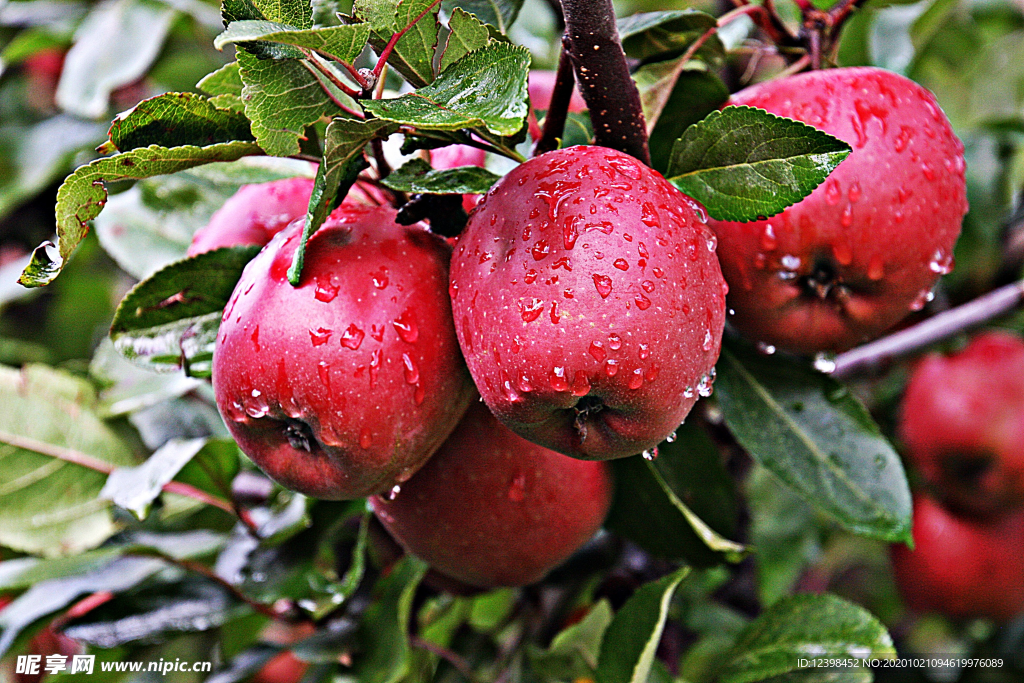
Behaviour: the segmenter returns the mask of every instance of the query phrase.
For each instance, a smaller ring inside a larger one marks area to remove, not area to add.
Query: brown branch
[[[915,352],[931,344],[1010,312],[1021,305],[1024,300],[1024,279],[992,291],[965,304],[938,314],[913,326],[851,350],[836,357],[830,374],[840,379],[874,367],[892,359]]]
[[[596,144],[614,149],[631,155],[650,166],[647,132],[638,89],[632,80],[618,33],[612,0],[563,0],[562,4],[566,26],[568,50],[573,62],[582,97],[587,104],[594,127]]]

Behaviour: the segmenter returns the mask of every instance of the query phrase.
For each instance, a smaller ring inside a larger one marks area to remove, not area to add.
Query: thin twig
[[[276,621],[285,621],[283,613],[276,609],[271,605],[257,601],[244,593],[239,588],[218,575],[215,571],[203,564],[195,561],[177,558],[161,553],[144,555],[158,557],[168,563],[202,576],[216,583],[229,592],[233,597],[249,606],[255,611]]]
[[[913,326],[851,350],[836,357],[830,375],[842,378],[873,367],[891,359],[915,352],[931,344],[1010,312],[1021,305],[1024,300],[1024,279],[992,291],[965,304],[938,314]]]
[[[379,79],[381,73],[395,46],[408,30],[442,1],[440,0],[435,0],[399,32],[393,35],[379,56],[378,61],[373,70],[374,77]]]
[[[467,660],[456,653],[421,637],[413,634],[410,638],[410,645],[427,651],[446,661],[471,683],[481,683],[480,679],[476,676]]]
[[[308,50],[306,53],[309,63],[328,79],[334,86],[353,99],[358,99],[361,93],[351,87],[339,78],[337,73],[321,60],[318,54]]]
[[[363,114],[352,109],[339,100],[331,90],[328,85],[321,80],[318,70],[311,66],[310,63],[304,60],[298,62],[316,79],[322,90],[335,106],[349,114],[359,119],[366,118]]]
[[[114,465],[79,451],[54,445],[28,437],[16,435],[0,430],[0,441],[22,449],[34,452],[109,475],[116,469]],[[163,491],[188,497],[223,510],[232,514],[236,513],[233,506],[227,501],[207,493],[186,483],[172,481],[162,487]]]

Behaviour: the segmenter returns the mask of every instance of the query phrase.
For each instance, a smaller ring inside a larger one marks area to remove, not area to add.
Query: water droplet
[[[253,389],[251,395],[253,400],[245,405],[245,412],[250,418],[258,419],[266,416],[270,410],[267,402],[262,396],[260,391]]]
[[[820,353],[815,356],[813,364],[814,368],[820,372],[827,374],[832,373],[836,367],[834,356],[824,353]]]
[[[634,370],[629,379],[628,384],[629,389],[634,390],[638,389],[642,386],[643,382],[643,370],[639,368]]]
[[[650,461],[656,460],[659,454],[657,446],[654,448],[642,451],[642,456],[645,460]]]
[[[390,501],[394,501],[401,492],[401,486],[396,483],[389,491],[386,498]]]
[[[392,323],[400,338],[407,343],[413,343],[417,341],[418,337],[418,329],[413,311],[411,309],[407,309],[396,319]]]
[[[613,262],[613,266],[618,269],[623,271],[627,271],[629,267],[628,263],[625,259],[617,259]]]
[[[852,225],[853,221],[852,209],[852,205],[847,204],[842,213],[840,219],[840,224],[844,227],[848,228]]]
[[[607,298],[612,290],[612,282],[610,277],[598,274],[594,274],[593,277],[596,289],[602,298]]]
[[[454,301],[457,297],[459,288],[456,282],[452,281],[449,286],[449,292],[450,298]]]
[[[654,205],[650,202],[644,202],[641,208],[641,221],[649,227],[657,228],[661,228],[661,222]]]
[[[315,330],[310,329],[309,332],[311,342],[314,347],[323,345],[328,342],[332,334],[332,330],[323,327],[319,327]]]
[[[529,284],[533,284],[536,280],[538,276],[538,272],[534,269],[528,269],[524,275],[524,283]]]
[[[771,223],[767,223],[765,228],[761,236],[761,245],[764,250],[769,251],[773,251],[777,245],[777,239],[774,231],[774,227]]]
[[[936,177],[935,173],[931,166],[926,163],[922,163],[921,168],[923,174],[928,181],[934,181]]]
[[[702,345],[702,349],[706,352],[711,351],[714,342],[713,337],[710,330],[705,332],[705,336]]]
[[[586,395],[591,390],[591,384],[589,379],[584,371],[578,370],[574,375],[571,392],[573,396],[581,397]]]
[[[841,242],[834,243],[832,247],[834,257],[839,265],[848,266],[852,261],[853,257],[852,248],[848,242],[839,241]]]
[[[664,277],[664,270],[658,267],[654,267],[652,270],[653,273],[656,278],[660,278]]]
[[[565,367],[552,367],[550,378],[550,384],[552,389],[560,392],[569,390],[569,383],[566,374]]]
[[[414,384],[418,384],[420,377],[418,369],[415,363],[408,353],[402,353],[402,360],[404,367],[404,376],[407,383],[412,385]]]
[[[589,352],[598,362],[604,361],[607,356],[607,353],[604,348],[602,342],[594,340],[590,345]]]
[[[259,342],[259,326],[256,324],[250,338],[254,346],[255,351],[258,353],[261,349]]]
[[[712,368],[710,372],[702,377],[696,388],[698,394],[702,397],[706,398],[711,396],[713,388],[712,386],[715,374],[714,368]]]
[[[717,237],[713,234],[706,235],[706,240],[705,244],[707,249],[710,253],[714,253],[716,250],[718,241]]]
[[[885,272],[884,269],[884,263],[882,257],[878,254],[874,254],[869,261],[867,273],[868,278],[872,280],[879,280],[884,277]]]
[[[371,277],[373,285],[378,289],[385,289],[389,283],[389,269],[383,265],[378,272],[372,274]]]
[[[674,443],[677,439],[677,434],[674,430],[666,437],[665,441],[668,443]]]
[[[621,348],[621,337],[617,334],[609,334],[608,341],[609,339],[609,348],[612,350],[617,350]]]
[[[926,304],[934,299],[934,292],[931,290],[926,288],[921,290],[909,307],[909,311],[916,312],[922,310]]]
[[[954,265],[954,260],[952,254],[944,254],[941,249],[936,249],[929,264],[929,269],[934,273],[941,275],[945,275],[953,271]]]
[[[542,260],[544,258],[550,253],[550,248],[546,241],[547,240],[539,240],[530,250],[533,257],[536,261]]]
[[[613,377],[617,374],[618,370],[618,361],[614,359],[610,359],[605,362],[605,372],[608,377]]]
[[[353,350],[357,350],[360,346],[366,334],[353,322],[342,334],[340,338],[340,344],[344,347]]]
[[[507,380],[503,382],[503,387],[505,390],[505,396],[508,401],[512,403],[517,403],[522,401],[522,398],[513,386],[511,380]]]
[[[532,384],[525,374],[522,374],[517,382],[519,391],[525,393],[529,393],[534,389]]]
[[[777,350],[775,346],[762,341],[756,343],[756,347],[759,352],[766,355],[773,355]]]
[[[567,217],[563,225],[563,244],[565,249],[569,250],[573,249],[579,235],[577,224],[580,216],[572,216]]]
[[[521,301],[517,304],[519,308],[522,320],[525,322],[531,322],[537,319],[540,315],[543,309],[544,303],[541,299],[534,298],[530,304],[526,305]]]
[[[259,398],[262,394],[263,393],[256,389],[251,390],[251,396],[254,398]]]
[[[331,389],[330,384],[330,365],[325,361],[320,361],[317,366],[318,377],[329,393]]]
[[[652,364],[648,369],[644,375],[647,382],[654,382],[657,378],[660,372],[660,368],[656,364]]]
[[[515,476],[510,483],[507,493],[508,500],[514,503],[520,503],[524,501],[526,497],[526,475],[521,473]]]
[[[642,293],[637,293],[634,298],[635,303],[640,310],[644,310],[648,309],[651,305],[651,300]]]
[[[314,291],[314,295],[316,299],[322,302],[329,303],[335,299],[340,289],[340,285],[337,281],[336,276],[331,276],[329,280],[318,279],[315,283]]]
[[[840,201],[841,197],[841,190],[838,181],[831,179],[826,182],[825,194],[826,200],[829,204],[834,205]]]
[[[369,380],[371,389],[375,386],[377,375],[381,365],[382,357],[381,349],[375,349],[371,354],[371,359],[369,367]]]
[[[802,261],[798,256],[788,254],[783,256],[780,260],[781,265],[788,271],[795,271],[800,268]]]

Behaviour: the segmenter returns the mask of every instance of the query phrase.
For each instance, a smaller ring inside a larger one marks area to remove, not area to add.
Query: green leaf
[[[851,151],[848,144],[801,122],[776,116],[763,110],[742,106],[730,106],[710,114],[701,122],[688,128],[673,148],[666,178],[682,191],[702,203],[712,217],[720,220],[749,221],[774,215],[802,199],[815,189]]]
[[[490,34],[486,25],[474,16],[457,7],[452,14],[449,23],[450,31],[440,64],[441,72],[467,54],[486,45],[490,42]]]
[[[394,99],[366,101],[363,107],[379,118],[429,130],[452,130],[482,126],[495,135],[512,135],[521,129],[528,111],[526,85],[530,56],[526,48],[499,43],[494,43],[470,53],[440,74],[433,84]]]
[[[88,232],[88,222],[99,214],[107,199],[106,182],[144,178],[172,173],[215,161],[229,161],[261,152],[255,144],[246,142],[231,142],[202,147],[189,146],[170,148],[154,146],[136,149],[110,158],[100,159],[78,169],[65,180],[58,191],[56,212],[59,255],[50,256],[51,243],[45,243],[36,249],[30,263],[18,281],[27,288],[46,285],[57,276],[75,248]]]
[[[494,27],[503,34],[507,34],[518,15],[524,3],[524,0],[445,0],[442,4],[443,11],[448,14],[453,14],[456,8],[460,8],[466,12],[475,16],[481,21]]]
[[[717,680],[723,683],[754,683],[803,668],[798,661],[816,658],[895,658],[896,652],[891,639],[883,625],[864,609],[832,595],[799,595],[781,600],[764,612],[741,633]]]
[[[370,28],[365,24],[347,25],[301,30],[286,25],[268,21],[254,20],[244,20],[231,23],[228,28],[215,39],[214,45],[218,50],[229,44],[256,41],[271,42],[315,51],[339,61],[352,62],[361,53],[369,38]],[[304,54],[298,50],[294,57],[300,57]]]
[[[174,479],[216,496],[228,499],[233,497],[231,486],[233,480],[240,470],[242,457],[241,452],[234,440],[230,438],[209,439],[203,449],[188,462],[179,472]]]
[[[397,129],[396,125],[380,120],[359,121],[341,118],[332,120],[325,131],[325,155],[317,170],[300,244],[296,250],[293,262],[288,272],[289,281],[297,286],[300,281],[306,244],[315,231],[319,229],[330,212],[345,197],[358,175],[367,165],[362,151],[370,141],[377,138],[385,138]]]
[[[242,114],[216,108],[207,98],[191,93],[166,93],[157,97],[142,101],[132,109],[116,117],[112,123],[108,135],[113,150],[104,149],[108,152],[117,151],[126,152],[137,148],[155,145],[170,148],[190,145],[200,147],[235,141],[254,141],[247,118]]]
[[[402,678],[408,670],[410,649],[408,638],[412,601],[415,591],[428,568],[424,562],[409,554],[396,563],[389,574],[380,580],[375,588],[375,599],[367,609],[360,624],[361,655],[354,664],[354,672],[360,683],[394,683]]]
[[[900,459],[865,409],[844,386],[801,361],[780,356],[763,356],[736,348],[734,344],[723,350],[717,369],[716,391],[726,423],[739,442],[754,458],[810,502],[851,531],[889,541],[910,540],[911,497]]]
[[[45,559],[26,557],[6,560],[0,564],[0,591],[6,592],[26,589],[36,584],[44,581],[87,573],[109,565],[115,559],[123,554],[123,549],[119,547],[107,547],[70,556]]]
[[[238,61],[233,61],[208,74],[198,82],[197,88],[211,96],[230,95],[241,98],[244,84],[241,79]]]
[[[93,459],[105,467],[128,466],[136,464],[132,451],[95,414],[95,397],[89,385],[67,374],[41,366],[28,366],[21,371],[0,367],[0,485],[0,544],[20,551],[51,556],[71,554],[95,547],[117,531],[118,527],[110,516],[109,503],[97,497],[106,479],[106,474],[57,458],[55,454],[72,452]]]
[[[624,50],[629,57],[646,62],[655,59],[664,60],[682,54],[703,34],[717,26],[717,20],[709,14],[693,9],[666,11],[634,14],[619,21],[618,28]],[[717,35],[712,35],[698,50],[696,56],[713,64],[719,62],[724,56],[724,47]]]
[[[168,565],[161,560],[149,558],[123,557],[101,568],[88,573],[50,580],[36,584],[0,612],[0,658],[5,654],[21,631],[37,620],[67,607],[75,600],[84,595],[104,591],[119,593],[132,588]]]
[[[306,0],[225,0],[222,4],[222,15],[226,24],[236,21],[247,20],[267,20],[304,29],[313,28],[313,15],[311,3]]]
[[[260,249],[257,245],[218,249],[173,263],[134,287],[120,303],[111,326],[111,336],[116,348],[127,358],[156,371],[173,371],[183,369],[191,376],[208,376],[221,314],[245,266]]]
[[[443,194],[485,194],[501,177],[482,168],[474,166],[466,166],[447,169],[433,170],[429,164],[421,159],[413,159],[391,174],[383,181],[384,185],[394,190],[412,193]]]
[[[115,0],[98,4],[88,15],[76,32],[75,43],[66,55],[55,98],[58,105],[67,112],[86,118],[101,118],[107,111],[110,94],[117,88],[135,81],[144,75],[158,55],[169,32],[176,12],[166,5],[146,0]]]
[[[680,583],[691,570],[687,567],[682,567],[658,580],[646,584],[636,591],[614,617],[604,634],[600,649],[597,672],[597,683],[646,683],[664,627],[672,597]]]
[[[531,667],[544,680],[568,680],[593,679],[597,668],[601,643],[605,633],[613,618],[613,611],[607,599],[603,599],[590,609],[582,620],[566,628],[555,636],[547,651],[534,647],[528,650]]]
[[[356,0],[352,11],[356,17],[370,24],[373,32],[369,42],[380,55],[393,35],[398,33],[415,22],[397,42],[387,63],[397,70],[413,87],[420,88],[431,82],[434,78],[433,63],[439,28],[437,20],[439,5],[431,6],[436,0],[403,0],[397,3],[393,0]]]
[[[653,167],[663,173],[667,170],[673,144],[689,126],[697,123],[729,100],[729,92],[725,84],[700,61],[691,61],[684,64],[678,61],[659,62],[643,66],[632,75],[638,87],[650,138],[650,149]]]
[[[693,566],[704,567],[718,564],[745,551],[743,546],[729,541],[720,534],[734,535],[738,505],[732,479],[723,466],[718,449],[701,428],[693,424],[684,424],[677,429],[675,441],[658,445],[659,456],[652,463],[641,457],[622,458],[611,463],[615,471],[616,491],[606,525],[651,553],[671,559],[684,559]]]
[[[133,513],[141,520],[147,518],[152,502],[162,493],[162,487],[173,479],[178,473],[207,443],[207,438],[173,439],[157,450],[141,465],[134,467],[123,467],[115,469],[108,477],[99,496]]]

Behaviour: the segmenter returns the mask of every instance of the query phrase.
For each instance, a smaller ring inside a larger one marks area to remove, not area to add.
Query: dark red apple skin
[[[924,305],[937,278],[952,269],[952,250],[967,209],[963,146],[930,92],[902,76],[874,68],[841,68],[810,72],[753,86],[733,96],[729,104],[753,106],[812,125],[852,145],[852,151],[824,183],[803,200],[770,219],[745,223],[709,221],[719,238],[719,259],[730,287],[729,306],[736,311],[729,321],[746,337],[797,353],[845,350],[882,332]]]
[[[223,247],[251,245],[264,246],[275,235],[296,219],[306,215],[314,181],[310,178],[296,177],[264,183],[244,185],[214,213],[207,225],[196,231],[186,254],[190,256]],[[357,204],[376,205],[384,202],[384,198],[355,185],[343,201],[348,205]]]
[[[956,619],[985,617],[999,622],[1009,621],[1024,610],[1024,511],[1019,510],[987,522],[975,521],[955,515],[930,498],[915,498],[913,533],[915,548],[912,552],[904,545],[892,545],[891,554],[895,578],[907,606],[921,612],[939,612]]]
[[[411,476],[451,432],[475,394],[456,342],[446,289],[450,246],[420,226],[398,226],[393,209],[349,206],[331,216],[309,242],[301,285],[290,286],[286,276],[301,234],[301,219],[279,234],[248,264],[224,312],[213,361],[213,381],[218,406],[228,427],[244,452],[271,477],[286,487],[317,498],[352,499],[387,490]]]
[[[989,514],[1024,504],[1024,339],[1011,333],[993,331],[979,334],[960,352],[950,356],[930,354],[913,369],[902,403],[899,432],[909,459],[947,504],[977,514]]]
[[[719,353],[724,322],[726,286],[715,257],[714,238],[692,202],[655,172],[628,156],[606,148],[581,146],[554,151],[525,162],[496,184],[473,213],[453,256],[451,293],[459,341],[479,391],[487,405],[504,424],[527,440],[574,457],[599,460],[629,456],[654,447],[680,424],[707,385]]]
[[[477,403],[470,407],[461,423],[425,466],[403,486],[393,501],[379,495],[370,499],[377,518],[401,545],[441,573],[470,585],[484,588],[524,585],[538,581],[592,537],[602,524],[610,504],[613,487],[608,463],[578,461],[525,441],[501,425],[485,407]]]

